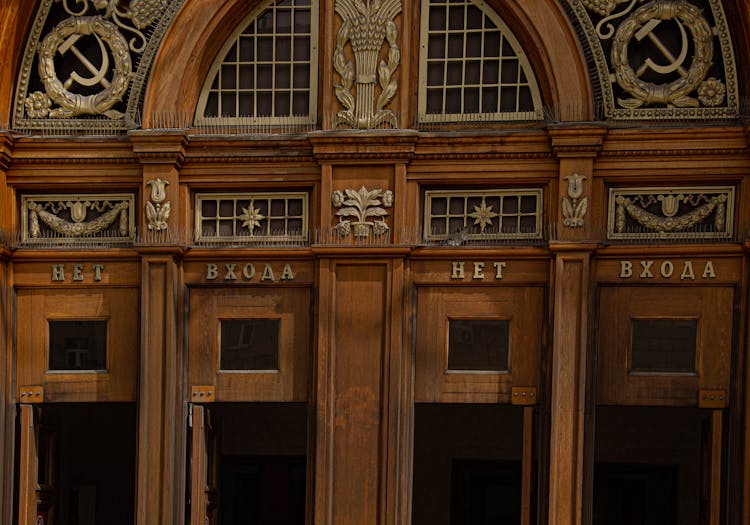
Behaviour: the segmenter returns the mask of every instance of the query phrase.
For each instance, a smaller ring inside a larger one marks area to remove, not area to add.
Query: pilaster
[[[179,169],[184,158],[186,140],[182,132],[153,130],[130,132],[134,153],[142,164],[142,207],[138,214],[138,249],[141,254],[141,322],[138,410],[138,460],[136,476],[136,525],[155,525],[184,522],[184,502],[187,406],[183,401],[184,363],[178,340],[178,310],[181,277],[179,259],[181,252],[175,245],[180,236],[179,215]]]
[[[554,256],[554,285],[553,308],[554,322],[551,365],[549,487],[548,523],[558,525],[580,524],[584,522],[584,500],[587,464],[585,450],[591,435],[591,423],[586,416],[587,394],[591,389],[588,344],[590,300],[590,280],[591,254],[594,246],[590,241],[597,238],[597,227],[603,215],[591,207],[595,160],[602,147],[606,129],[595,126],[566,126],[548,130],[553,151],[559,161],[557,230],[557,239],[549,244]]]
[[[11,313],[9,308],[8,263],[9,253],[6,246],[6,236],[11,227],[6,174],[11,164],[13,143],[12,137],[4,133],[0,133],[0,210],[0,246],[0,317],[4,327],[0,336],[0,354],[2,360],[0,366],[0,522],[10,523],[13,515],[13,469],[15,437],[14,379],[12,347],[9,343],[12,339],[11,322]]]

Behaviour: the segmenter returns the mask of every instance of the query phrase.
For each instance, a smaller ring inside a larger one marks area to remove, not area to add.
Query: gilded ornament
[[[376,189],[368,190],[363,186],[357,191],[345,189],[343,193],[337,190],[332,194],[332,200],[334,207],[341,208],[336,214],[339,218],[339,222],[334,228],[341,237],[348,236],[353,230],[355,238],[364,238],[369,236],[371,231],[376,236],[381,236],[388,232],[390,228],[383,219],[389,213],[383,208],[392,206],[393,200],[393,193],[389,190]],[[381,220],[368,220],[377,217]],[[352,216],[353,220],[345,219]]]
[[[480,232],[484,232],[486,226],[492,226],[492,219],[496,218],[499,214],[493,211],[494,205],[487,206],[485,201],[483,199],[480,206],[474,206],[474,212],[467,215],[474,220],[474,225],[480,225]]]
[[[48,96],[61,107],[50,110],[49,116],[53,118],[69,118],[82,115],[104,115],[112,119],[123,118],[123,113],[110,108],[122,99],[128,88],[132,72],[132,64],[127,42],[115,24],[98,16],[71,17],[60,22],[45,38],[40,45],[38,66],[40,79],[43,83]],[[86,59],[87,68],[94,76],[90,78],[83,78],[74,71],[64,83],[58,78],[54,61],[56,53],[73,49],[78,37],[93,35],[99,44],[102,55],[102,66],[97,69]],[[92,86],[98,84],[103,85],[103,91],[89,95],[82,95],[69,90],[75,82],[82,85]],[[109,80],[105,77],[109,71],[109,60],[106,47],[114,57],[113,77]]]
[[[587,178],[577,173],[572,174],[563,178],[568,181],[567,191],[568,195],[562,199],[563,224],[568,227],[576,228],[584,226],[584,219],[587,209],[588,201],[587,197],[580,198],[583,194],[583,182]]]
[[[26,207],[28,211],[28,231],[24,233],[24,238],[37,239],[42,237],[40,221],[53,231],[61,236],[71,238],[93,236],[102,232],[112,226],[119,217],[118,230],[121,237],[129,236],[130,224],[128,218],[128,211],[131,203],[127,200],[113,203],[108,200],[100,201],[88,200],[74,200],[41,202],[34,200],[26,200]],[[69,211],[72,221],[65,219],[62,215],[65,210]],[[99,215],[87,221],[89,211]]]
[[[702,82],[698,90],[698,98],[705,106],[718,106],[722,104],[724,100],[726,92],[726,88],[723,82],[715,78],[709,78]]]
[[[342,17],[342,24],[337,34],[333,60],[334,68],[340,77],[340,83],[334,86],[336,97],[345,109],[337,113],[335,125],[343,125],[357,129],[371,129],[386,124],[394,128],[398,126],[394,111],[384,109],[394,96],[397,90],[397,81],[392,77],[400,62],[400,51],[397,44],[398,30],[393,20],[401,11],[401,0],[335,0],[335,11]],[[378,65],[378,56],[385,40],[388,44],[387,60],[381,60]],[[346,59],[345,48],[347,42],[350,42],[355,62]],[[380,88],[380,95],[375,99],[375,90],[376,82]],[[356,99],[352,92],[353,88],[356,93]]]
[[[25,107],[28,115],[32,118],[45,118],[49,113],[52,103],[48,96],[45,93],[37,91],[27,97],[25,101]]]
[[[645,190],[612,189],[610,200],[610,218],[608,237],[613,238],[643,237],[706,238],[731,238],[731,207],[733,200],[734,188],[671,188],[667,189]]]
[[[171,209],[170,201],[165,202],[166,198],[166,186],[169,182],[162,179],[159,178],[147,181],[147,185],[151,186],[150,200],[145,203],[146,216],[149,230],[163,231],[168,229],[167,221],[169,217]]]
[[[689,96],[706,77],[712,64],[713,54],[713,34],[710,26],[701,13],[700,9],[682,0],[653,0],[632,13],[618,28],[612,43],[612,64],[617,82],[634,97],[629,99],[618,99],[619,104],[628,109],[638,108],[644,105],[661,104],[679,107],[696,107],[700,104],[697,99]],[[647,30],[649,34],[657,22],[665,20],[675,20],[681,29],[682,39],[681,54],[676,58],[672,57],[673,63],[666,67],[656,65],[648,58],[646,65],[660,73],[675,71],[680,71],[679,78],[671,82],[660,84],[640,80],[639,75],[631,66],[628,51],[629,44],[634,37],[638,37],[642,31]],[[690,68],[686,71],[682,68],[687,52],[688,41],[682,25],[689,29],[695,49]]]
[[[238,217],[242,221],[242,227],[247,227],[252,235],[255,228],[261,226],[261,221],[266,217],[260,213],[260,209],[254,208],[254,204],[252,200],[251,200],[248,208],[242,208],[242,214]]]

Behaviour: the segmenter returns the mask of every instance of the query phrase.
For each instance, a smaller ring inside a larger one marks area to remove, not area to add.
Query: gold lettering
[[[236,280],[236,276],[234,272],[236,268],[236,264],[225,264],[226,272],[224,278],[224,280]]]
[[[283,269],[282,275],[281,275],[280,279],[283,280],[293,280],[294,276],[290,264],[286,264]]]
[[[629,278],[633,275],[632,268],[632,262],[630,261],[620,261],[621,269],[621,271],[619,277],[622,278]]]
[[[269,280],[272,282],[276,281],[272,270],[270,265],[266,264],[264,267],[263,273],[260,281],[264,281]]]
[[[206,277],[207,280],[213,280],[217,278],[218,274],[218,268],[217,264],[210,263],[205,266],[207,266]]]
[[[65,281],[64,270],[64,265],[60,264],[52,265],[51,270],[52,268],[52,274],[51,281]]]
[[[463,261],[459,262],[452,262],[452,270],[451,279],[464,279],[465,275],[464,274],[464,262]]]
[[[94,274],[94,280],[97,281],[101,281],[102,279],[102,272],[104,268],[104,264],[96,263],[98,264],[93,264],[92,267],[95,273]]]
[[[702,278],[716,278],[716,274],[714,269],[713,262],[710,260],[706,262],[706,263],[703,274],[702,273]]]
[[[494,262],[493,265],[496,270],[496,274],[495,279],[500,281],[503,277],[502,270],[507,266],[506,262]]]
[[[660,271],[662,277],[667,278],[671,277],[673,275],[674,269],[673,263],[670,261],[664,261],[661,266]]]
[[[484,262],[474,262],[473,265],[474,266],[473,279],[477,280],[482,279],[484,279],[484,275],[483,271],[485,264]]]
[[[693,268],[691,261],[685,261],[682,272],[680,276],[680,280],[688,279],[695,280],[695,276]]]
[[[653,261],[640,261],[641,267],[642,265],[643,270],[640,275],[640,278],[651,278],[654,276],[653,275],[650,270],[651,266],[653,265]]]
[[[249,280],[253,278],[256,272],[256,270],[253,264],[252,263],[248,263],[243,266],[242,273],[244,279]]]
[[[75,264],[73,267],[73,275],[72,279],[75,281],[83,281],[84,277],[83,276],[83,265],[81,264]]]

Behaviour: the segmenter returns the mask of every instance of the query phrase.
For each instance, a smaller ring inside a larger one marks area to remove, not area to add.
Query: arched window
[[[241,125],[301,125],[314,123],[316,115],[318,0],[271,0],[264,2],[247,17],[222,48],[211,68],[200,97],[196,117],[196,125],[209,124],[213,121]]]
[[[419,87],[419,122],[449,122],[511,120],[536,120],[542,118],[542,106],[540,93],[528,60],[514,35],[493,9],[480,0],[430,0],[423,2],[421,21]]]

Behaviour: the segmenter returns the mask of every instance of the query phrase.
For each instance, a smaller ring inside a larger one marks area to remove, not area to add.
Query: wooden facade
[[[750,522],[749,337],[750,134],[742,108],[748,93],[750,6],[741,0],[640,0],[609,21],[629,50],[663,23],[662,47],[678,46],[649,64],[678,76],[663,83],[616,62],[615,43],[596,40],[595,23],[626,8],[625,3],[560,0],[457,1],[506,24],[534,76],[540,104],[517,117],[489,116],[433,121],[420,114],[427,8],[416,0],[397,1],[375,51],[379,72],[345,79],[346,62],[365,61],[353,51],[352,0],[319,0],[310,31],[316,59],[311,122],[196,119],[199,103],[228,39],[262,6],[257,0],[215,0],[82,2],[91,13],[47,20],[39,12],[83,8],[71,2],[1,0],[0,5],[0,354],[0,522],[12,524],[202,524],[255,523],[347,524],[629,523],[737,524]],[[86,16],[98,16],[117,31],[109,8],[131,14],[145,3],[167,12],[136,27],[155,42],[150,64],[123,76],[131,91],[115,96],[117,70],[83,93],[107,93],[119,114],[71,106],[42,91],[75,94],[74,82],[44,82],[41,43],[54,23],[62,35],[50,59],[62,78],[63,64],[90,51],[61,54],[86,38],[107,48],[113,69],[127,67],[111,35]],[[452,322],[500,322],[507,341],[504,363],[487,367],[452,364]],[[246,368],[225,362],[222,337],[232,320],[270,322],[275,362]],[[74,332],[98,323],[105,325],[106,365],[79,365],[75,341],[66,343],[63,365],[52,365],[54,323]],[[640,329],[655,330],[672,322],[690,347],[685,368],[656,363],[635,344]],[[254,239],[279,202],[278,223],[301,225],[301,232]],[[507,216],[516,226],[504,231],[504,212],[485,203],[517,202]],[[105,235],[79,233],[109,212]],[[250,235],[221,235],[229,221]],[[702,83],[678,92],[702,68]],[[437,240],[431,222],[446,224]],[[462,212],[450,211],[457,200],[468,203]]]

